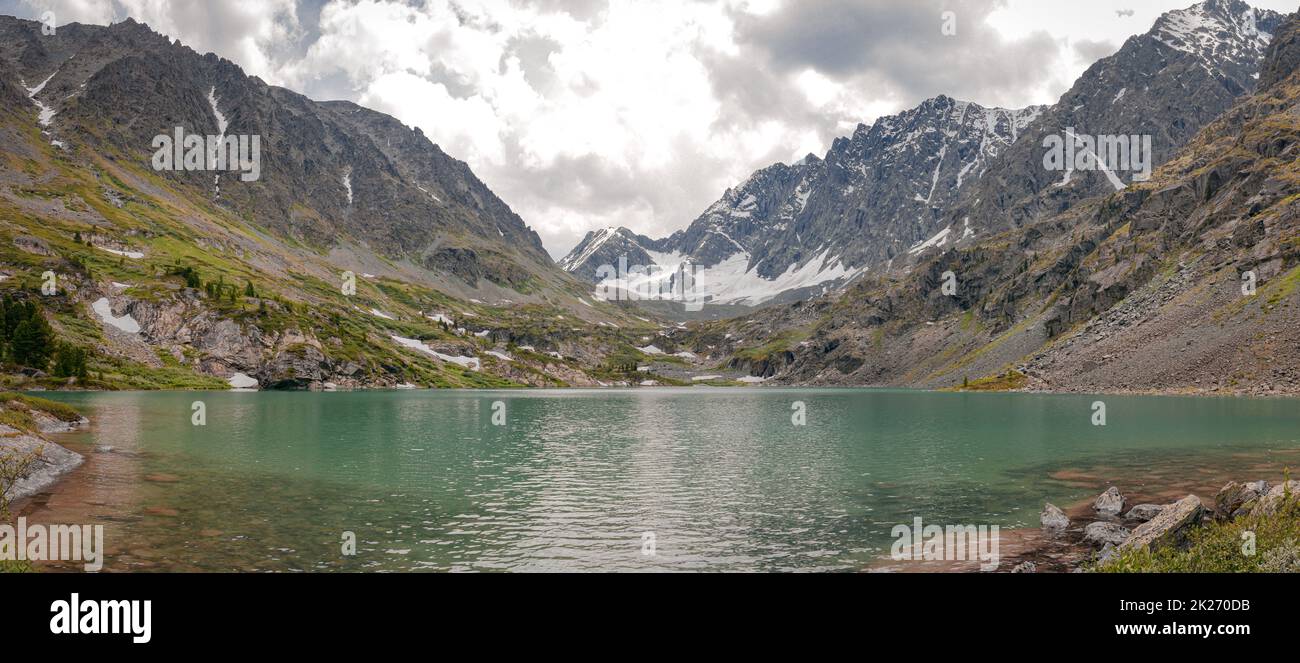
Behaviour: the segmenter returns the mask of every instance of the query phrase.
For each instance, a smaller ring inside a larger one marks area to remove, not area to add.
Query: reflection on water
[[[1069,504],[1115,482],[1131,493],[1156,497],[1186,489],[1204,490],[1225,478],[1273,477],[1300,459],[1300,401],[1284,400],[1107,397],[1108,426],[1091,426],[1091,397],[833,390],[693,390],[469,392],[53,394],[84,409],[94,427],[59,440],[87,456],[89,462],[51,492],[24,506],[33,522],[105,524],[109,570],[254,571],[259,570],[856,570],[889,549],[891,527],[920,515],[930,523],[1034,525],[1043,500]],[[191,426],[191,402],[206,402],[207,426]],[[807,426],[793,426],[790,419],[794,400],[807,406]],[[505,402],[507,426],[492,426],[492,402]],[[343,532],[356,533],[358,555],[342,556]],[[642,555],[643,532],[655,532],[656,555]]]

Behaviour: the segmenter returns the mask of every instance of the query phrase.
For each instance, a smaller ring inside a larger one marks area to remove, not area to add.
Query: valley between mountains
[[[725,385],[860,386],[939,389],[1296,394],[1300,383],[1300,20],[1229,0],[1207,0],[1170,13],[1093,66],[1053,106],[991,108],[941,95],[837,139],[825,154],[764,168],[731,188],[683,230],[656,240],[619,227],[592,231],[563,261],[552,261],[536,233],[463,162],[392,117],[346,102],[320,102],[262,82],[216,54],[200,54],[132,20],[106,27],[72,24],[47,37],[37,23],[0,16],[0,292],[6,299],[1,349],[8,387],[58,389],[294,389],[576,387]],[[177,127],[196,135],[260,137],[260,177],[251,182],[230,171],[154,169],[154,140]],[[1045,168],[1045,140],[1065,133],[1151,137],[1150,178],[1127,173]],[[694,270],[707,302],[699,312],[673,302],[604,302],[600,267],[620,263]]]

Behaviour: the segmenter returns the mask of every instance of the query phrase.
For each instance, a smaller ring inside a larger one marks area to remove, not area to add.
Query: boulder
[[[1102,521],[1089,524],[1084,531],[1084,541],[1095,547],[1102,547],[1107,544],[1116,545],[1124,543],[1129,537],[1131,533],[1127,528],[1114,523]]]
[[[1042,528],[1050,530],[1064,530],[1069,526],[1070,522],[1068,518],[1061,509],[1050,503],[1046,503],[1040,515],[1040,521]]]
[[[1122,550],[1127,549],[1142,549],[1155,551],[1168,546],[1181,547],[1185,546],[1188,534],[1201,523],[1205,510],[1201,500],[1193,494],[1188,496],[1164,508],[1158,516],[1140,526],[1118,547]]]
[[[1109,515],[1117,515],[1122,511],[1125,504],[1125,499],[1117,488],[1112,486],[1096,498],[1093,507],[1094,510],[1102,514]]]
[[[1215,517],[1220,520],[1230,520],[1248,512],[1247,505],[1268,493],[1269,485],[1264,480],[1251,483],[1240,483],[1231,481],[1223,486],[1215,498]]]
[[[1037,568],[1035,563],[1031,561],[1025,561],[1013,567],[1011,573],[1037,573]]]
[[[1131,508],[1123,517],[1127,520],[1145,522],[1155,518],[1163,509],[1165,505],[1149,504],[1139,504]]]
[[[13,432],[5,426],[6,435],[0,438],[0,455],[16,460],[27,457],[34,457],[36,461],[31,464],[26,473],[19,477],[10,486],[0,486],[0,489],[7,489],[7,496],[10,500],[15,501],[31,496],[51,486],[65,474],[80,465],[84,459],[81,455],[57,444],[36,436],[20,432]]]
[[[1272,487],[1267,493],[1261,497],[1252,505],[1248,505],[1251,514],[1272,515],[1278,513],[1288,496],[1293,503],[1300,498],[1300,481],[1290,480]]]

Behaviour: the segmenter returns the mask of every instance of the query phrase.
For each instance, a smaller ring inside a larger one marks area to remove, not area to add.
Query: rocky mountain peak
[[[851,136],[836,138],[823,159],[767,166],[728,190],[685,230],[658,241],[654,250],[708,269],[726,265],[727,278],[748,282],[745,293],[762,292],[736,301],[750,305],[820,292],[869,269],[910,265],[915,258],[1065,210],[1078,202],[1125,186],[1142,172],[1134,168],[1117,173],[1052,171],[1044,166],[1043,140],[1066,133],[1149,137],[1150,154],[1142,154],[1154,169],[1254,86],[1264,51],[1281,19],[1275,12],[1254,9],[1240,0],[1209,0],[1162,15],[1147,33],[1130,38],[1117,53],[1094,64],[1056,104],[1019,109],[994,108],[940,94],[901,112],[858,126]],[[579,271],[580,250],[569,256],[569,270]]]
[[[152,140],[181,126],[188,134],[259,136],[261,176],[242,182],[237,175],[180,169],[163,171],[160,175],[175,185],[200,193],[216,206],[241,217],[256,218],[272,232],[321,250],[358,251],[410,262],[429,271],[451,276],[472,289],[487,281],[506,288],[523,288],[529,273],[544,274],[554,268],[537,235],[462,162],[450,156],[416,130],[387,115],[346,102],[317,102],[287,89],[271,86],[214,54],[201,55],[131,19],[107,27],[69,24],[50,37],[41,37],[38,23],[0,16],[0,79],[30,89],[45,79],[47,85],[30,95],[39,111],[43,130],[69,152],[110,147],[151,171]]]
[[[609,265],[616,250],[626,250],[630,260],[657,259],[667,271],[686,261],[708,272],[701,280],[719,284],[714,303],[760,304],[780,298],[808,295],[844,282],[861,273],[866,262],[887,259],[927,239],[937,212],[948,206],[964,180],[980,177],[990,160],[1015,141],[1043,110],[1038,107],[1014,109],[988,108],[942,95],[924,101],[916,107],[857,127],[852,136],[837,138],[823,158],[811,154],[792,164],[776,163],[754,172],[748,179],[730,188],[686,229],[657,242],[612,230],[589,236],[561,264],[570,272],[594,278],[593,260]]]
[[[1266,90],[1288,77],[1300,67],[1300,13],[1292,15],[1277,29],[1262,66],[1258,85],[1260,90]]]
[[[1271,31],[1279,23],[1280,15],[1270,10],[1259,10],[1240,0],[1206,0],[1188,8],[1166,12],[1158,19],[1148,34],[1169,48],[1192,54],[1210,62],[1241,61],[1262,55],[1271,38]]]
[[[1254,9],[1240,0],[1208,0],[1163,14],[1146,33],[1129,38],[1118,52],[1093,64],[1057,102],[1046,110],[1025,138],[1003,154],[984,177],[968,186],[947,219],[951,223],[969,221],[978,232],[993,231],[1026,224],[1063,211],[1083,200],[1129,186],[1146,168],[1120,167],[1080,171],[1044,167],[1044,141],[1055,135],[1150,137],[1150,152],[1139,155],[1153,168],[1158,167],[1206,125],[1254,89],[1265,50],[1282,17],[1274,11]]]

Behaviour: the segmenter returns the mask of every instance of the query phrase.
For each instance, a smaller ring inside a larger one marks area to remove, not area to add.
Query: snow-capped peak
[[[1152,31],[1154,38],[1169,48],[1194,55],[1209,62],[1240,61],[1246,58],[1256,58],[1265,51],[1273,35],[1261,27],[1262,22],[1275,23],[1279,17],[1275,12],[1253,8],[1240,0],[1205,0],[1190,7],[1165,13],[1157,21]]]

